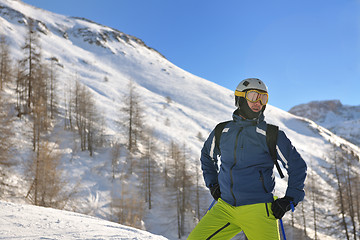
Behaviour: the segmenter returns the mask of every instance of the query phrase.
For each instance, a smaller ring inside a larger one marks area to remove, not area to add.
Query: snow
[[[23,205],[0,201],[0,239],[20,239],[24,240],[51,239],[85,239],[100,240],[107,239],[126,240],[130,239],[135,240],[151,239],[156,240],[165,240],[167,238],[140,230],[86,215],[77,213],[29,205]]]
[[[128,81],[133,81],[142,100],[146,124],[153,128],[160,148],[164,148],[172,141],[181,145],[186,143],[188,154],[188,171],[195,176],[195,168],[199,166],[199,156],[203,142],[196,138],[198,133],[205,137],[221,121],[230,120],[234,109],[233,91],[220,86],[180,69],[154,50],[132,37],[113,29],[80,19],[67,17],[32,7],[19,1],[0,0],[0,6],[9,6],[7,10],[0,8],[0,33],[5,33],[10,40],[11,52],[15,59],[19,59],[22,53],[19,47],[23,45],[26,32],[25,20],[30,17],[42,22],[40,35],[43,58],[48,59],[54,56],[59,60],[58,72],[60,104],[64,103],[63,95],[76,79],[89,88],[95,97],[97,106],[105,120],[104,125],[109,141],[118,140],[123,141],[118,121],[120,117],[119,109],[123,108],[122,97],[127,91]],[[63,131],[63,121],[55,123],[53,140],[63,152],[63,168],[72,187],[79,183],[76,199],[68,204],[65,209],[82,213],[87,215],[72,212],[29,206],[22,196],[26,195],[29,183],[21,177],[25,166],[19,165],[8,179],[10,186],[18,186],[16,196],[8,195],[1,197],[11,202],[0,202],[0,228],[1,238],[42,239],[166,239],[143,231],[105,221],[111,214],[109,207],[112,189],[122,190],[120,180],[111,181],[111,148],[97,149],[92,159],[87,152],[81,152],[74,143],[74,133]],[[273,106],[267,106],[265,117],[267,122],[278,125],[287,135],[308,164],[310,172],[316,173],[321,191],[329,194],[327,200],[319,207],[321,212],[333,211],[334,188],[329,182],[330,174],[324,170],[330,164],[327,157],[333,144],[346,146],[360,157],[360,149],[310,120],[290,114]],[[169,239],[177,239],[176,211],[161,182],[157,182],[154,191],[154,207],[145,214],[143,228],[150,232],[164,236]],[[29,130],[27,125],[18,120],[14,126],[19,144],[16,160],[21,163],[30,157],[31,141],[25,137]],[[201,182],[204,193],[201,200],[202,207],[205,211],[213,199]],[[286,188],[286,181],[279,178],[276,170],[277,178],[276,195],[282,196]],[[140,185],[135,175],[126,183],[130,186]],[[188,233],[194,226],[194,220],[189,218],[187,229]],[[159,166],[163,166],[163,158],[160,154],[157,158]],[[335,239],[322,232],[321,239]],[[306,206],[305,211],[310,215],[312,206]],[[109,33],[106,40],[102,40],[103,33]],[[12,8],[22,14],[7,11]],[[99,45],[88,43],[99,41]],[[309,224],[308,232],[313,233]]]

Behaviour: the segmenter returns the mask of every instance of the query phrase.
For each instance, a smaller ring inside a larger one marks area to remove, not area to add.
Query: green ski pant
[[[219,198],[218,202],[201,220],[189,235],[188,240],[217,239],[225,240],[226,239],[230,239],[243,230],[249,240],[280,240],[278,222],[273,215],[271,208],[271,203],[263,203],[247,205],[235,207],[225,202]]]

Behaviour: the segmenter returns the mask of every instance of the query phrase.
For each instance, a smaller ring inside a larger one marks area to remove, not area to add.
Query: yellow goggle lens
[[[266,105],[268,101],[268,93],[264,92],[260,92],[256,90],[250,90],[246,92],[235,91],[235,96],[243,97],[247,100],[254,103],[260,101],[262,105]]]

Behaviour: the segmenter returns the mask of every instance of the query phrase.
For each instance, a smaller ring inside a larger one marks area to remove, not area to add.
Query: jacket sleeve
[[[287,137],[283,131],[279,131],[277,146],[277,152],[279,161],[280,160],[287,171],[288,175],[288,184],[287,189],[285,195],[293,198],[295,203],[297,204],[304,199],[305,193],[304,188],[304,184],[307,173],[307,166],[305,162],[291,142]]]
[[[216,183],[218,183],[218,173],[217,156],[219,153],[215,146],[215,131],[213,130],[210,134],[208,138],[205,142],[201,151],[201,156],[200,158],[203,175],[205,183],[208,188],[212,185]]]

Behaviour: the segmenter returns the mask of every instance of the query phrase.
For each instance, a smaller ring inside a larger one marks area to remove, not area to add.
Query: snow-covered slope
[[[327,101],[315,101],[305,104],[295,106],[289,110],[290,113],[310,119],[314,121],[318,124],[328,129],[334,133],[338,135],[359,146],[360,146],[360,106],[350,106],[344,105],[338,100],[331,100]]]
[[[118,123],[123,96],[127,91],[128,82],[133,81],[144,105],[146,124],[154,129],[160,147],[166,146],[172,141],[181,145],[185,142],[188,149],[188,173],[195,175],[195,166],[199,165],[198,159],[203,142],[198,139],[197,135],[206,136],[218,122],[230,119],[233,111],[233,91],[220,86],[180,69],[155,50],[147,46],[140,40],[114,29],[83,19],[63,16],[32,7],[19,1],[7,0],[0,0],[0,33],[5,35],[10,41],[12,55],[15,60],[20,58],[22,54],[21,47],[24,43],[27,29],[27,21],[34,19],[40,37],[43,59],[49,59],[55,56],[58,60],[58,74],[60,98],[66,90],[69,84],[77,79],[91,90],[96,99],[96,104],[101,111],[106,121],[106,134],[111,139],[119,138],[121,130]],[[330,168],[331,163],[328,156],[333,144],[345,146],[360,157],[360,149],[310,120],[292,115],[273,106],[267,106],[265,113],[267,121],[280,126],[286,133],[309,165],[309,172],[313,172],[322,192],[327,194],[326,200],[318,209],[323,212],[334,211],[333,200],[335,196],[334,185],[328,180],[333,177],[326,169]],[[108,218],[110,214],[109,205],[114,184],[111,180],[110,154],[108,149],[98,149],[91,159],[87,153],[76,151],[73,146],[73,136],[69,133],[62,133],[56,138],[62,140],[59,144],[63,151],[63,166],[69,178],[75,184],[80,181],[76,205],[67,206],[77,211],[102,218]],[[153,192],[154,204],[152,210],[147,212],[144,222],[144,228],[151,232],[162,235],[170,239],[176,239],[176,210],[173,203],[164,198],[163,186],[159,186]],[[18,175],[13,175],[9,181],[14,185],[25,187],[19,189],[19,194],[25,195],[27,183]],[[26,146],[31,144],[29,139],[18,139],[22,146],[17,157],[19,162],[26,158]],[[286,186],[283,180],[277,179],[277,194],[282,197]],[[320,233],[321,239],[337,239],[327,236],[325,227],[332,224],[325,221]],[[206,194],[202,201],[202,207],[206,208],[211,201],[210,195]],[[17,120],[15,129],[22,132],[26,125]],[[311,217],[311,205],[307,204],[304,211]],[[18,198],[7,196],[8,200],[23,202]],[[309,220],[308,233],[312,234],[311,220]],[[162,166],[163,157],[159,155],[158,162]],[[189,221],[188,232],[192,228],[194,223]],[[297,223],[296,227],[301,228],[301,223]],[[59,104],[63,104],[64,99],[60,99]],[[5,204],[3,208],[12,206]],[[55,223],[54,228],[60,228]],[[237,82],[242,79],[233,79]]]
[[[99,102],[104,103],[104,111],[108,116],[109,129],[114,128],[114,121],[118,119],[118,115],[109,114],[121,108],[122,95],[127,91],[126,85],[130,81],[134,81],[147,109],[146,113],[151,117],[147,118],[147,123],[152,126],[159,126],[159,123],[165,123],[170,115],[171,129],[160,127],[155,129],[164,133],[165,129],[172,139],[180,141],[185,138],[193,144],[200,145],[191,137],[197,133],[182,130],[187,129],[204,129],[204,135],[215,123],[228,117],[232,110],[232,94],[229,90],[184,71],[167,60],[160,54],[147,46],[140,40],[114,29],[94,23],[88,20],[62,16],[39,9],[35,9],[19,1],[2,0],[0,31],[10,38],[13,49],[12,53],[19,59],[22,53],[19,47],[23,45],[27,29],[26,24],[31,18],[36,20],[36,25],[40,35],[40,42],[42,49],[42,54],[45,59],[56,57],[62,67],[59,78],[66,85],[70,81],[74,81],[76,76],[83,83],[91,88],[98,98]],[[173,103],[170,107],[166,108],[167,104],[166,97],[170,98]],[[103,83],[106,77],[108,82]],[[186,122],[181,120],[187,118]]]
[[[142,240],[146,239],[161,240],[166,238],[133,228],[125,226],[90,216],[77,213],[28,205],[22,205],[0,201],[0,227],[1,239],[16,239],[29,240],[52,239],[125,239]]]

